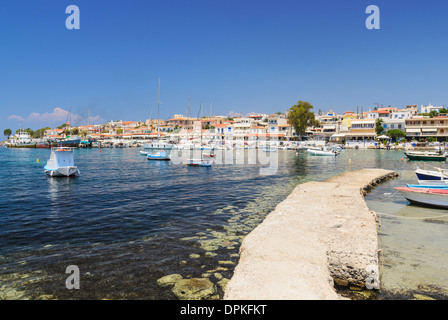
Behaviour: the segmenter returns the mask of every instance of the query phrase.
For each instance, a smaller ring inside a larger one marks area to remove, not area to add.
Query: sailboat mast
[[[187,143],[189,140],[189,120],[190,104],[190,96],[188,99],[187,115]]]
[[[200,149],[201,161],[202,159],[202,114],[201,112],[200,124]],[[201,111],[203,110],[203,102],[201,102]]]
[[[71,106],[70,104],[69,119],[69,134],[71,138]]]
[[[160,78],[159,76],[158,83],[158,105],[157,122],[157,134],[158,140],[160,139],[159,136],[160,129],[159,128],[159,114],[160,98]]]

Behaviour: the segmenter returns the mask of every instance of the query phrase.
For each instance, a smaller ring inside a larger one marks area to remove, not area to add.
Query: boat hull
[[[415,172],[419,180],[448,180],[448,176],[442,172],[440,171],[431,171],[418,169]]]
[[[416,204],[428,206],[444,208],[448,208],[448,190],[440,189],[413,188],[405,187],[407,188],[394,188],[397,190],[410,202]]]
[[[444,161],[446,160],[446,156],[442,155],[428,154],[429,155],[421,154],[417,154],[405,153],[405,154],[409,160],[428,161]]]
[[[170,161],[170,158],[168,157],[162,157],[152,156],[148,155],[147,158],[149,160],[164,161]]]
[[[60,167],[60,168],[53,170],[46,169],[45,172],[48,176],[53,177],[78,177],[80,174],[79,168],[78,170],[77,167]]]
[[[186,160],[185,165],[190,166],[196,166],[207,167],[211,167],[213,162],[212,160],[196,159],[187,159],[187,162]]]
[[[312,150],[308,149],[307,152],[312,155],[319,156],[337,156],[337,152],[328,151],[316,150]]]

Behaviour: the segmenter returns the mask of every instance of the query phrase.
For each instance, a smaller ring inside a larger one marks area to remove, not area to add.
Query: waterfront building
[[[437,116],[432,118],[424,116],[418,116],[410,119],[405,119],[405,128],[407,137],[417,138],[421,138],[434,137],[438,140],[447,140],[448,136],[448,117],[444,116]]]
[[[351,146],[357,145],[361,147],[368,147],[375,146],[375,142],[374,140],[376,136],[376,119],[357,119],[351,121],[351,126],[348,133],[345,134],[346,145]]]

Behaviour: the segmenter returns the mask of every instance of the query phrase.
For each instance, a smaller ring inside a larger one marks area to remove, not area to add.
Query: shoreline
[[[299,300],[328,299],[333,300],[346,299],[336,291],[335,286],[364,288],[367,276],[366,267],[379,265],[378,252],[377,218],[375,213],[368,208],[364,200],[364,195],[377,184],[397,176],[394,171],[379,169],[363,169],[342,174],[331,178],[323,182],[309,182],[300,185],[282,202],[244,239],[240,249],[240,259],[233,276],[227,286],[223,300]]]

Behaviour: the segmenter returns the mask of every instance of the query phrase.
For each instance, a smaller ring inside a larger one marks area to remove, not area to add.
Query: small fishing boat
[[[171,160],[170,158],[165,151],[160,151],[155,154],[152,154],[148,153],[147,155],[147,159],[150,160],[168,161]]]
[[[190,166],[196,166],[207,167],[211,167],[214,160],[209,158],[211,157],[207,157],[207,159],[203,159],[203,154],[201,151],[200,158],[195,158],[189,159],[187,158],[185,162],[185,165]],[[202,146],[202,122],[200,125],[200,144],[198,145]],[[203,107],[203,103],[201,101],[201,106],[199,112],[198,117],[199,119],[199,115]]]
[[[445,184],[441,185],[434,185],[428,184],[430,185],[418,184],[407,184],[407,187],[410,188],[416,188],[433,189],[441,189],[448,190],[448,185]]]
[[[309,154],[313,155],[320,156],[337,156],[338,154],[336,150],[325,148],[309,148],[306,150]]]
[[[441,153],[432,151],[406,151],[405,154],[409,160],[430,161],[445,161],[446,159],[446,154]]]
[[[215,157],[215,154],[213,153],[202,153],[203,156],[208,157]]]
[[[51,153],[50,158],[44,168],[46,174],[52,177],[62,177],[79,176],[80,172],[78,168],[74,165],[74,148],[70,147],[55,147],[51,149]]]
[[[438,181],[443,180],[448,180],[448,171],[440,168],[435,168],[438,170],[425,170],[418,168],[415,172],[419,180],[434,180]]]
[[[395,189],[399,191],[406,199],[412,203],[423,205],[439,207],[448,208],[448,190],[440,189],[415,188],[403,187],[396,187]]]
[[[265,152],[277,152],[278,150],[278,148],[276,147],[269,146],[261,149]]]
[[[186,160],[185,164],[189,166],[195,166],[210,167],[212,166],[213,160],[205,159],[186,159]]]
[[[436,185],[436,186],[440,185],[444,185],[448,186],[448,180],[418,180],[418,183],[421,185]]]
[[[140,151],[141,156],[142,155],[146,155],[145,156],[149,154],[149,152],[145,151]]]

